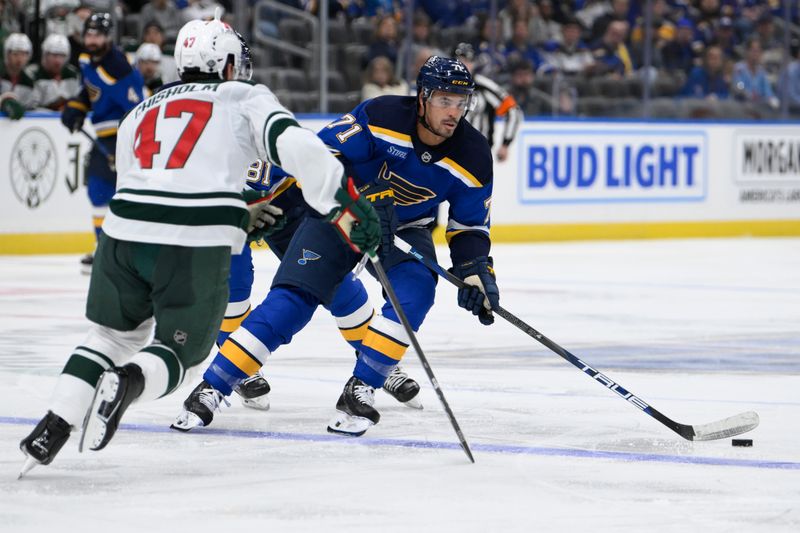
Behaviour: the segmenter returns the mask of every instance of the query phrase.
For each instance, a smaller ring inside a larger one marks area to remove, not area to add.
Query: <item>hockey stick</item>
[[[399,318],[402,324],[437,395],[445,410],[462,448],[471,462],[474,463],[475,461],[467,442],[437,380],[409,322],[403,310],[391,284],[377,256],[373,250],[372,252],[368,254],[379,280]]]
[[[95,138],[88,133],[84,127],[79,130],[85,137],[87,137],[90,141],[107,160],[110,169],[114,172],[116,171],[115,164],[115,154],[110,154],[106,147]]]
[[[751,430],[758,426],[759,422],[758,414],[752,411],[745,412],[714,422],[698,425],[688,425],[674,421],[619,384],[577,357],[517,317],[500,306],[491,309],[512,324],[532,337],[549,349],[569,362],[574,366],[639,409],[658,421],[685,439],[692,441],[717,440],[741,434]],[[427,267],[459,288],[468,286],[465,282],[416,250],[410,244],[395,236],[394,243],[399,249],[415,258]]]

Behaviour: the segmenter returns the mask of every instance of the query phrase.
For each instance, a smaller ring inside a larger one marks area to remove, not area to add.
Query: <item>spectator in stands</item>
[[[6,21],[9,17],[10,9],[6,5],[7,0],[0,0],[0,59],[4,58],[3,47],[4,42],[9,35],[15,31],[9,23],[7,27]],[[2,67],[2,63],[0,60],[0,67]]]
[[[591,67],[594,63],[593,55],[588,45],[581,40],[582,28],[577,18],[569,16],[562,25],[562,42],[551,41],[545,44],[545,51],[543,58],[550,66],[567,75],[573,75],[582,73]]]
[[[48,35],[55,33],[64,35],[68,35],[72,32],[69,27],[69,15],[79,4],[78,0],[54,0],[51,2],[41,2],[42,15],[45,17],[45,34]]]
[[[498,18],[501,24],[501,33],[503,41],[508,41],[512,39],[513,35],[513,26],[515,21],[520,20],[528,21],[529,26],[533,23],[533,19],[538,18],[539,14],[538,9],[531,0],[510,0],[507,6],[502,9],[498,12]],[[529,27],[529,33],[536,38],[539,38],[534,34],[533,28]]]
[[[79,55],[83,50],[83,29],[85,22],[92,14],[92,8],[84,3],[80,3],[72,12],[67,15],[66,23],[66,35],[69,41],[71,49],[71,53],[69,63],[77,68],[79,64]]]
[[[33,81],[24,70],[32,56],[32,44],[28,36],[22,33],[11,33],[4,42],[4,68],[0,76],[0,110],[4,111],[13,120],[21,119],[26,110],[34,107]]]
[[[416,0],[416,5],[424,10],[435,24],[442,28],[445,28],[464,24],[473,14],[473,7],[470,2],[462,0]]]
[[[159,23],[155,21],[150,21],[143,26],[141,39],[142,43],[150,43],[155,44],[162,49],[166,41],[163,29]]]
[[[139,16],[140,30],[142,34],[146,25],[151,22],[156,22],[161,27],[167,41],[174,41],[181,26],[181,17],[177,8],[172,0],[149,0],[151,1],[143,6]]]
[[[730,17],[721,17],[717,22],[711,43],[720,47],[725,55],[727,59],[736,61],[740,59],[740,55],[738,49],[740,42],[736,34],[733,21]]]
[[[782,34],[777,33],[772,14],[768,11],[765,11],[759,18],[756,25],[755,33],[758,38],[762,48],[765,53],[770,50],[782,48]]]
[[[140,45],[135,54],[134,66],[138,69],[144,80],[144,90],[146,98],[152,95],[163,83],[160,71],[161,67],[162,53],[160,48],[156,44],[150,43],[144,43]]]
[[[538,115],[542,114],[542,100],[531,93],[535,80],[535,72],[532,63],[528,60],[522,59],[517,61],[512,62],[509,68],[510,74],[509,93],[526,115]]]
[[[364,17],[369,18],[391,16],[397,15],[398,8],[392,0],[360,0],[356,1],[347,2],[346,12],[348,17],[352,19]]]
[[[692,15],[694,19],[696,31],[700,36],[705,44],[709,44],[712,40],[716,21],[721,17],[720,0],[700,0],[696,11]]]
[[[525,59],[529,60],[533,65],[536,71],[542,66],[544,62],[537,49],[533,46],[529,30],[528,20],[518,19],[513,24],[513,32],[512,39],[506,43],[504,53],[507,59],[512,54],[516,54]]]
[[[794,60],[790,62],[781,78],[782,98],[786,98],[788,101],[789,108],[792,113],[800,113],[800,41],[793,41],[791,48],[791,52]]]
[[[366,74],[366,81],[362,88],[362,101],[379,96],[386,95],[396,95],[407,96],[409,92],[408,84],[403,80],[398,80],[395,76],[395,69],[389,59],[383,56],[379,56],[371,60],[367,67]]]
[[[759,0],[744,0],[740,6],[738,12],[735,17],[732,17],[738,34],[744,37],[752,34],[763,11],[764,7]]]
[[[412,23],[412,37],[409,50],[402,44],[398,55],[399,71],[405,69],[409,72],[415,73],[419,70],[413,70],[409,63],[413,63],[417,54],[421,49],[432,50],[429,55],[447,55],[433,45],[431,31],[432,31],[430,18],[423,10],[417,10],[414,15]]]
[[[693,22],[686,17],[677,22],[675,39],[665,44],[662,53],[663,66],[667,71],[674,72],[682,72],[687,75],[697,66],[699,66],[703,45],[701,41],[695,39],[694,28]]]
[[[368,48],[365,60],[367,64],[375,58],[381,56],[388,58],[394,66],[397,64],[398,54],[398,32],[397,23],[394,17],[389,15],[378,18],[376,25],[376,29],[374,39]]]
[[[162,53],[160,68],[161,78],[164,84],[170,83],[178,80],[177,70],[172,52],[166,46],[163,31],[158,23],[154,22],[149,22],[144,28],[142,38],[142,43],[151,43],[157,45]]]
[[[783,65],[783,34],[777,32],[773,21],[773,17],[769,12],[765,12],[759,19],[756,27],[756,31],[755,35],[758,37],[763,53],[762,61],[767,73],[775,78]]]
[[[499,20],[494,20],[482,13],[478,18],[479,35],[471,44],[476,54],[476,71],[488,76],[494,75],[502,71],[505,67],[506,58],[502,51],[504,47],[499,39],[500,33]]]
[[[724,53],[719,46],[711,45],[705,49],[703,67],[696,67],[692,70],[686,83],[681,91],[680,96],[684,97],[714,99],[728,99],[730,92],[730,76],[726,73]]]
[[[751,36],[746,45],[744,59],[734,65],[732,85],[734,95],[738,99],[758,103],[766,104],[774,108],[778,108],[779,102],[773,91],[762,62],[763,52],[758,36]]]
[[[430,17],[423,11],[417,10],[414,14],[412,22],[412,45],[417,48],[422,47],[433,47],[431,35],[432,30]]]
[[[668,17],[669,7],[665,0],[653,0],[652,7],[652,24],[651,28],[652,48],[651,66],[660,70],[663,66],[663,57],[662,52],[666,44],[675,39],[676,27]],[[644,14],[640,14],[637,18],[630,37],[630,48],[633,55],[634,64],[638,69],[644,64],[646,28],[645,24],[646,18]]]
[[[18,15],[17,6],[14,0],[0,0],[0,58],[2,58],[3,47],[2,45],[6,38],[12,33],[19,32],[20,28]]]
[[[533,42],[537,44],[549,41],[560,41],[562,35],[561,26],[554,18],[555,11],[552,0],[537,0],[538,10],[538,16],[531,19],[531,29],[530,34],[533,38]]]
[[[50,34],[44,41],[42,45],[42,58],[40,64],[29,67],[29,72],[34,84],[34,101],[36,106],[60,111],[69,99],[75,96],[80,91],[80,74],[77,68],[68,63],[71,49],[68,39],[64,35],[56,34]]]
[[[215,12],[217,8],[221,9],[224,15],[225,11],[220,4],[213,0],[188,0],[188,5],[180,11],[182,18],[182,22],[178,25],[181,26],[186,22],[197,19],[206,20],[211,20],[214,16]]]
[[[666,0],[653,0],[652,5],[652,22],[654,30],[658,33],[660,40],[669,41],[675,38],[675,25],[669,15],[669,6]],[[636,44],[644,39],[645,28],[644,24],[646,19],[645,13],[640,13],[636,18],[631,34],[631,44]]]
[[[605,36],[609,26],[614,21],[624,21],[628,22],[628,18],[630,10],[630,0],[611,0],[608,4],[608,8],[606,12],[595,19],[591,28],[591,35],[590,40],[594,42],[600,40]]]
[[[621,78],[633,73],[633,65],[630,52],[625,43],[628,35],[628,22],[621,20],[614,20],[608,26],[602,39],[594,45],[593,52],[595,63],[589,71],[594,75],[609,75]]]

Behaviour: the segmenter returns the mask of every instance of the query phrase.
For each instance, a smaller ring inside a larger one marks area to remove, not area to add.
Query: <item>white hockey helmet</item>
[[[135,54],[135,61],[137,64],[141,61],[161,62],[162,57],[162,53],[158,45],[151,43],[144,43],[140,45]]]
[[[64,35],[53,33],[46,37],[42,45],[42,52],[52,54],[70,56],[71,49],[69,41]]]
[[[220,79],[224,79],[224,69],[229,60],[232,59],[234,68],[234,78],[238,79],[241,73],[243,52],[242,43],[239,37],[228,24],[223,23],[219,18],[219,10],[212,21],[193,20],[183,26],[177,36],[174,55],[178,72],[182,77],[185,72],[199,72],[217,75]]]
[[[26,34],[20,33],[11,33],[4,42],[4,54],[7,58],[9,53],[13,51],[18,51],[27,52],[28,54],[32,54],[32,43],[30,39]]]

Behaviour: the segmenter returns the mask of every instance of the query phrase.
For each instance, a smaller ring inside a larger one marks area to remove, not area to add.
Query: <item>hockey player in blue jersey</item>
[[[245,193],[253,202],[269,198],[272,215],[281,221],[276,225],[272,219],[265,225],[270,231],[262,237],[268,247],[281,260],[293,235],[305,216],[321,218],[304,200],[295,180],[282,169],[266,161],[258,160],[248,169],[247,184],[251,190]],[[363,283],[348,273],[341,282],[328,309],[334,317],[342,337],[357,351],[374,313]],[[223,347],[230,334],[241,326],[251,312],[250,297],[254,278],[251,248],[247,245],[242,253],[232,257],[229,280],[230,296],[217,341],[218,346]],[[256,372],[240,383],[235,389],[245,406],[262,410],[270,409],[269,397],[270,387],[266,379],[260,372]],[[398,366],[384,385],[384,390],[400,402],[414,408],[423,407],[416,399],[420,386]],[[192,415],[187,413],[173,424],[174,429],[186,431],[200,425],[208,426],[213,418],[213,412],[204,410]],[[235,339],[224,348],[223,353],[230,353],[235,343]],[[257,306],[253,313],[261,313]]]
[[[436,276],[393,246],[394,234],[432,258],[436,258],[430,230],[440,203],[448,201],[450,206],[447,236],[454,273],[470,285],[458,292],[458,304],[478,316],[482,324],[493,323],[491,308],[500,302],[490,255],[489,225],[492,182],[492,157],[483,136],[464,120],[474,87],[471,75],[460,61],[436,56],[429,58],[418,73],[416,97],[385,96],[366,101],[318,133],[339,159],[362,193],[370,199],[381,217],[383,240],[378,253],[413,328],[418,330],[434,301]],[[227,342],[236,341],[227,352],[221,349],[204,374],[203,380],[184,403],[184,413],[213,411],[235,386],[262,365],[266,357],[305,326],[319,302],[330,303],[339,282],[358,261],[326,228],[309,217],[301,223],[286,251],[265,302],[247,318],[247,334],[233,333]],[[381,418],[374,405],[374,389],[382,386],[402,358],[410,342],[389,302],[367,327],[353,373],[336,404],[337,414],[328,427],[328,431],[360,436]]]
[[[94,13],[84,22],[83,37],[86,52],[79,55],[82,88],[79,94],[67,102],[61,114],[62,123],[73,133],[81,130],[87,114],[91,111],[93,124],[97,138],[89,154],[86,172],[88,184],[88,195],[93,208],[93,222],[95,233],[98,238],[108,205],[115,191],[116,183],[116,173],[113,160],[116,148],[117,127],[125,114],[143,100],[144,81],[138,71],[131,67],[124,54],[111,43],[112,18],[108,13]],[[84,273],[90,273],[94,254],[89,254],[80,261]]]

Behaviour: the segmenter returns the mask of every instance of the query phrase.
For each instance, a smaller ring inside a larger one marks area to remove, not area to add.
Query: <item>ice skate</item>
[[[81,273],[85,275],[91,275],[92,268],[93,264],[93,254],[85,254],[80,260],[80,265]]]
[[[119,425],[121,417],[130,405],[141,393],[144,387],[144,378],[140,368],[134,364],[130,364],[120,367],[113,367],[103,373],[95,390],[95,395],[83,425],[83,432],[78,450],[83,451],[84,444],[94,451],[102,450],[113,437]]]
[[[204,427],[210,425],[215,411],[219,410],[221,402],[230,405],[223,394],[214,388],[204,380],[190,393],[184,402],[182,411],[170,427],[176,430],[186,432],[198,427]]]
[[[362,436],[369,427],[378,423],[380,419],[380,413],[373,407],[374,401],[374,388],[353,376],[346,384],[336,404],[337,414],[331,421],[327,428],[329,432],[355,436]]]
[[[423,406],[418,397],[420,386],[414,379],[409,377],[398,364],[392,371],[387,378],[383,386],[383,390],[400,402],[409,407],[422,410]]]
[[[70,436],[71,426],[63,419],[49,410],[45,416],[28,436],[20,442],[20,450],[28,457],[17,479],[21,478],[36,465],[47,465],[51,463]]]
[[[269,393],[271,389],[267,381],[259,371],[255,374],[243,380],[234,390],[240,397],[242,404],[246,407],[265,411],[270,409]]]

